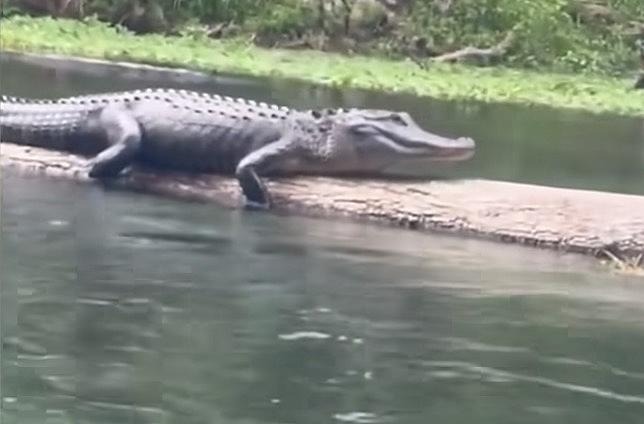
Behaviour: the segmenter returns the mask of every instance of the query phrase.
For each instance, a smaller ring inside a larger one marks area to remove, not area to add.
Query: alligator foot
[[[112,178],[118,176],[124,169],[132,164],[141,147],[141,130],[137,121],[125,111],[114,107],[108,107],[102,110],[99,121],[110,143],[109,147],[98,154],[91,162],[91,168],[89,174],[90,178]]]
[[[129,166],[119,171],[106,172],[99,167],[97,167],[95,161],[89,161],[85,168],[87,170],[87,174],[90,178],[98,180],[111,180],[119,178],[125,178],[131,176],[133,172],[132,167]]]
[[[265,210],[270,209],[271,204],[269,195],[266,187],[253,168],[249,167],[246,167],[238,170],[236,175],[245,197],[245,208],[255,210]]]

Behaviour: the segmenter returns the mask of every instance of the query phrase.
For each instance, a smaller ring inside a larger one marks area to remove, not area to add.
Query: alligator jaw
[[[454,139],[440,136],[423,131],[418,133],[416,137],[405,138],[392,134],[391,141],[395,144],[395,149],[400,156],[416,159],[422,159],[432,161],[443,161],[447,162],[456,161],[463,161],[469,159],[475,154],[476,144],[472,138],[466,137],[462,137]]]
[[[467,160],[474,156],[476,144],[473,139],[465,137],[454,139],[444,139],[439,143],[429,143],[434,147],[431,147],[425,156],[430,160],[441,161],[462,161]]]

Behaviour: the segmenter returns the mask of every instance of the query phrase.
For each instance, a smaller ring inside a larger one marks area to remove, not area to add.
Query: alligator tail
[[[89,115],[92,111],[86,105],[67,104],[52,100],[31,99],[1,95],[0,100],[0,141],[48,148],[57,150],[76,151],[81,152],[84,148],[78,137],[83,131]]]

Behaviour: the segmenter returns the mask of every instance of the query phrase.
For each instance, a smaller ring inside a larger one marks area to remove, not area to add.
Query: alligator
[[[115,178],[132,165],[137,163],[163,169],[193,172],[235,175],[241,188],[247,208],[271,208],[271,198],[261,177],[283,175],[306,174],[325,176],[382,176],[384,168],[412,159],[449,161],[466,160],[474,154],[475,142],[470,137],[448,138],[425,131],[417,125],[408,113],[369,109],[336,109],[300,110],[238,98],[184,90],[150,89],[78,96],[53,99],[33,99],[4,96],[0,97],[0,126],[2,141],[75,153],[91,158],[88,162],[89,177],[96,179]]]

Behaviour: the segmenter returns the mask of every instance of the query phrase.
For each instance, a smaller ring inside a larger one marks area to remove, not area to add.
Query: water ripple
[[[632,379],[644,380],[644,373],[628,371],[603,363],[597,363],[573,358],[561,357],[548,357],[542,359],[543,362],[557,364],[585,367],[600,369],[605,370],[615,375]]]
[[[530,349],[523,347],[508,346],[487,344],[456,337],[441,337],[439,340],[447,343],[450,349],[455,350],[463,350],[485,352],[512,353],[531,353]]]
[[[454,361],[425,361],[426,365],[437,368],[459,369],[470,373],[474,373],[486,378],[488,381],[505,382],[519,381],[538,384],[549,387],[563,390],[571,392],[587,394],[593,396],[628,403],[633,403],[644,404],[644,396],[623,394],[618,393],[596,387],[586,386],[562,382],[547,378],[513,373],[489,367],[482,366],[466,362]],[[455,377],[460,374],[454,374]]]
[[[290,341],[304,339],[316,339],[320,340],[327,339],[331,337],[330,335],[325,333],[313,331],[299,331],[301,332],[296,332],[288,334],[280,334],[278,339]]]
[[[346,422],[362,424],[369,424],[381,422],[381,421],[375,414],[366,412],[351,412],[347,413],[340,413],[334,414],[334,418],[339,421]]]

